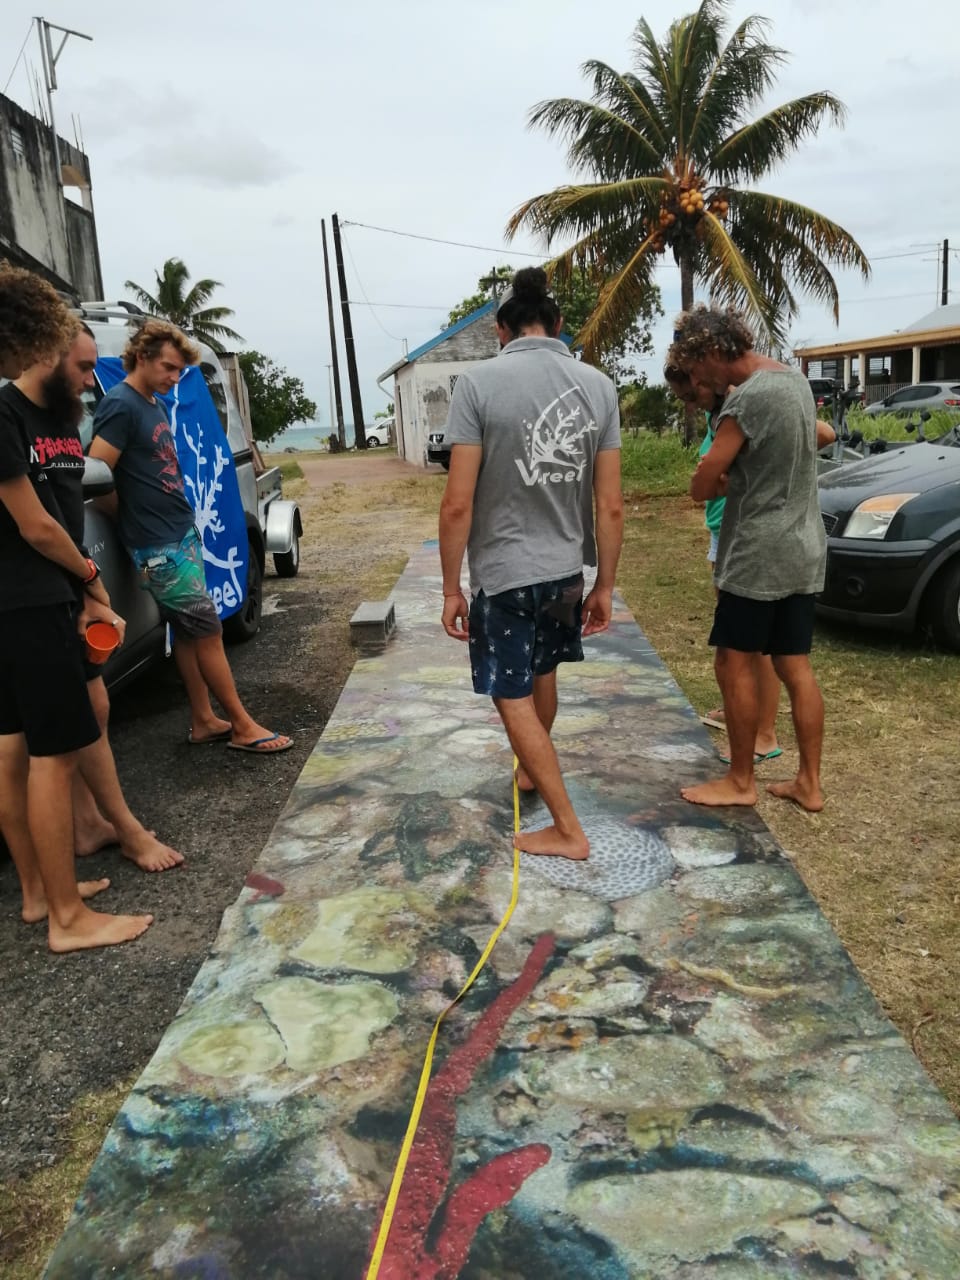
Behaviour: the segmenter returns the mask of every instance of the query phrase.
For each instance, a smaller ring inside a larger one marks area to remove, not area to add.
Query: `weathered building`
[[[90,164],[86,154],[60,137],[56,144],[47,124],[0,94],[0,256],[39,273],[74,300],[102,298],[103,286],[91,192]],[[65,197],[65,188],[78,189],[82,204]]]
[[[393,376],[397,447],[399,455],[419,465],[425,464],[428,434],[434,431],[442,431],[446,423],[451,396],[459,374],[498,354],[500,347],[494,323],[494,304],[493,299],[405,356],[381,375],[378,382]]]

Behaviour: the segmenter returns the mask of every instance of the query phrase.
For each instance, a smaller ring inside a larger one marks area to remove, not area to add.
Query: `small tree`
[[[248,390],[254,438],[261,443],[268,443],[287,428],[297,423],[312,420],[317,414],[317,405],[305,395],[303,383],[264,354],[256,351],[246,351],[237,356]]]

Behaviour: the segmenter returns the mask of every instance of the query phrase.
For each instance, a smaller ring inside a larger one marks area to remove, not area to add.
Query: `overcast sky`
[[[353,310],[365,420],[387,404],[375,378],[403,354],[438,333],[449,311],[497,260],[523,265],[543,248],[528,238],[506,247],[502,228],[518,204],[569,179],[561,144],[525,127],[530,106],[547,97],[589,96],[579,66],[591,57],[628,70],[631,32],[642,15],[660,35],[685,7],[656,0],[608,0],[587,6],[567,0],[468,0],[464,2],[359,0],[342,5],[208,3],[169,9],[104,0],[86,5],[45,0],[44,17],[93,36],[93,43],[70,38],[60,58],[55,108],[60,133],[73,139],[71,116],[78,116],[91,163],[106,294],[118,298],[128,277],[148,287],[165,258],[181,256],[192,273],[224,282],[216,300],[233,308],[238,332],[301,378],[327,424],[329,345],[319,220],[337,211],[342,220],[481,246],[458,248],[347,225],[344,232],[348,284]],[[820,342],[890,332],[928,312],[939,299],[934,245],[947,237],[960,250],[960,166],[956,161],[958,95],[956,64],[960,19],[953,1],[780,0],[743,4],[731,7],[733,21],[759,11],[772,20],[772,40],[791,54],[770,104],[818,89],[834,91],[849,108],[844,130],[826,128],[763,187],[813,206],[851,231],[875,264],[871,284],[840,276],[840,329],[823,308],[807,305],[793,328],[794,343]],[[0,51],[0,88],[6,80],[37,7],[35,0],[5,0]],[[644,368],[656,382],[679,299],[677,271],[671,265],[660,270],[665,318],[656,328],[656,359]],[[6,94],[31,106],[25,63],[40,68],[36,37],[31,35]],[[953,300],[960,300],[960,259],[952,254]]]

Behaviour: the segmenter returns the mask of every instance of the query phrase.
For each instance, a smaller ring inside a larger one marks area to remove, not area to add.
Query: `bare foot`
[[[48,944],[51,951],[60,953],[120,944],[136,939],[143,934],[153,921],[153,915],[133,916],[119,915],[115,916],[97,912],[83,907],[66,926],[58,925],[51,919],[48,925]]]
[[[566,857],[571,860],[584,860],[588,857],[590,848],[588,839],[582,831],[576,836],[564,836],[554,825],[537,830],[520,833],[515,840],[516,847],[528,854]]]
[[[756,786],[752,783],[748,786],[741,786],[728,774],[721,778],[681,789],[681,796],[690,803],[718,807],[733,805],[750,806],[755,805],[757,801]]]
[[[78,857],[85,857],[91,855],[110,845],[119,843],[115,826],[102,817],[95,825],[85,826],[83,830],[75,832],[75,852]]]
[[[221,740],[231,732],[232,727],[230,722],[214,716],[210,721],[203,721],[191,727],[188,731],[188,741],[193,744],[204,744]]]
[[[518,765],[515,774],[519,791],[523,793],[530,793],[536,790],[535,785],[527,773],[522,766]]]
[[[808,812],[814,813],[822,811],[824,804],[823,795],[819,785],[808,783],[797,778],[790,781],[778,783],[771,783],[767,785],[767,791],[775,797],[789,800]]]
[[[159,872],[182,865],[184,861],[183,855],[158,840],[154,832],[141,828],[140,832],[122,842],[121,847],[122,854],[132,861],[144,872]]]
[[[32,901],[29,906],[25,904],[22,911],[22,919],[27,923],[38,923],[47,918],[48,910],[45,898]],[[81,899],[87,900],[92,898],[109,887],[111,882],[108,877],[98,880],[78,882],[77,886]]]

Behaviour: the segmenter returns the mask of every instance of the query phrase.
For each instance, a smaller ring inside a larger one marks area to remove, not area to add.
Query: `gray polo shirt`
[[[445,430],[445,443],[479,445],[483,448],[468,546],[471,589],[491,595],[516,588],[571,576],[596,563],[593,504],[594,459],[599,451],[620,448],[618,400],[613,382],[598,370],[575,359],[561,340],[544,337],[523,337],[508,344],[499,355],[458,377]]]
[[[729,469],[729,484],[721,527],[713,582],[721,590],[757,600],[776,600],[795,594],[814,594],[823,589],[827,543],[819,508],[817,484],[816,412],[807,380],[798,370],[784,369],[760,369],[730,393],[715,418],[717,432],[726,417],[734,418],[747,440]]]

